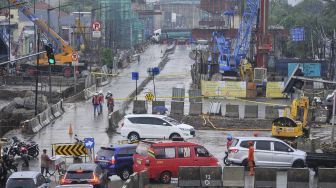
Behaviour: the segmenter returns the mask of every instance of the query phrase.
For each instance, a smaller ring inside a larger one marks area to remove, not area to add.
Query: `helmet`
[[[107,95],[110,94],[112,93],[109,91],[107,91]]]
[[[95,91],[94,96],[96,96],[100,93],[96,92]]]
[[[102,94],[104,92],[101,90],[100,89],[99,94]]]
[[[232,135],[230,133],[227,137],[227,140],[232,140]]]

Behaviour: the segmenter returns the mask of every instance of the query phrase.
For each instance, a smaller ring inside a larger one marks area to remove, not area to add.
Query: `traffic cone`
[[[68,134],[72,135],[73,133],[72,124],[70,122],[70,125],[68,129]]]

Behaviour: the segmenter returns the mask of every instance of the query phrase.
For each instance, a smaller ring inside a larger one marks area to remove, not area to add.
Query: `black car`
[[[81,163],[79,164],[73,164],[69,166],[65,174],[61,179],[60,182],[61,185],[74,184],[90,184],[94,186],[96,188],[107,188],[108,186],[108,177],[106,172],[102,170],[102,169],[99,165],[92,163]]]

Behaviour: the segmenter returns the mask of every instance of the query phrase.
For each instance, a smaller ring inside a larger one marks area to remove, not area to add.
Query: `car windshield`
[[[165,117],[162,119],[168,122],[173,125],[179,125],[180,123],[176,120],[169,117]]]
[[[9,179],[7,183],[6,188],[34,188],[37,186],[33,183],[35,182],[31,179],[25,179],[21,178],[23,179]]]
[[[137,146],[136,151],[136,153],[142,156],[147,156],[149,147],[150,147],[150,145],[146,143],[142,143],[142,142]]]
[[[97,156],[111,157],[113,156],[115,152],[114,148],[107,148],[101,147],[101,149],[97,152]]]
[[[90,170],[84,171],[79,170],[77,171],[68,171],[65,176],[65,179],[92,179],[93,177],[93,171],[88,171]]]
[[[239,140],[239,139],[234,138],[232,143],[231,146],[236,146]]]

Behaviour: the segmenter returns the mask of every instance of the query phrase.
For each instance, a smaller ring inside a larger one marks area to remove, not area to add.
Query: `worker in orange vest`
[[[108,113],[114,112],[113,111],[114,105],[114,101],[113,94],[109,91],[108,91],[105,98],[107,101]]]
[[[103,112],[103,107],[104,99],[104,95],[102,90],[100,90],[99,93],[98,97],[99,95],[99,114],[102,114]]]
[[[99,97],[98,92],[96,92],[93,97],[92,99],[92,103],[94,108],[94,117],[96,114],[96,110],[98,115],[99,115],[99,105],[100,105],[99,101]]]
[[[253,176],[254,174],[254,149],[253,145],[254,145],[252,141],[249,141],[248,145],[249,144],[248,160],[249,172],[249,176]]]

